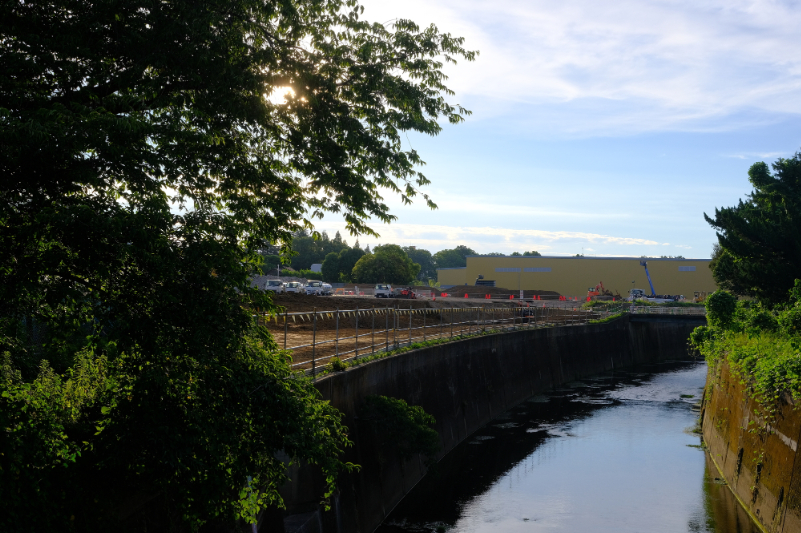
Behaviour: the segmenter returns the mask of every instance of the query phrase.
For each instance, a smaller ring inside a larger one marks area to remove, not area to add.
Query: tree
[[[346,243],[328,239],[327,235],[309,236],[294,236],[291,243],[292,250],[295,255],[292,256],[290,264],[295,270],[310,269],[312,264],[318,263],[322,263],[326,256],[332,252],[338,253],[349,248]]]
[[[337,254],[332,252],[328,254],[322,264],[322,272],[324,280],[330,282],[342,282],[347,283],[352,281],[352,272],[353,268],[359,259],[366,254],[364,251],[356,247],[352,248],[346,248]]]
[[[752,296],[769,303],[783,302],[801,270],[801,151],[788,159],[779,159],[772,165],[773,171],[763,162],[753,164],[749,170],[749,179],[754,189],[746,198],[733,207],[716,209],[714,217],[704,216],[707,221],[717,232],[719,248],[710,266],[716,281],[720,287],[740,295]]]
[[[428,250],[422,249],[418,249],[414,247],[403,247],[403,249],[410,258],[416,263],[420,265],[420,271],[418,275],[419,280],[437,279],[436,265],[435,265],[432,254]]]
[[[434,259],[437,268],[457,268],[466,266],[466,257],[472,255],[478,255],[477,252],[463,245],[460,245],[453,249],[448,249],[442,250],[434,254]]]
[[[535,256],[540,257],[542,254],[537,251],[527,251],[522,254],[525,256]]]
[[[339,260],[339,254],[335,252],[329,252],[323,261],[321,267],[321,275],[323,280],[330,283],[339,282],[340,271]]]
[[[362,21],[358,4],[336,0],[189,2],[47,0],[6,2],[0,8],[0,247],[0,353],[5,355],[0,394],[0,530],[28,529],[32,515],[45,530],[119,530],[119,515],[135,498],[148,497],[182,530],[241,517],[249,520],[264,505],[281,503],[278,491],[285,467],[275,453],[319,464],[331,492],[337,474],[348,467],[337,459],[348,439],[337,412],[319,400],[311,384],[290,371],[286,356],[251,319],[253,309],[274,310],[270,297],[250,287],[257,251],[280,242],[286,254],[295,231],[313,230],[312,221],[326,212],[341,212],[350,232],[374,234],[366,220],[394,220],[378,191],[389,190],[409,201],[418,195],[434,206],[420,188],[429,182],[417,169],[421,156],[401,146],[402,131],[438,134],[440,118],[457,124],[467,111],[448,102],[440,58],[473,57],[459,39],[402,19],[387,27]]]
[[[373,254],[364,255],[356,264],[353,269],[353,280],[358,283],[380,283],[407,284],[413,282],[420,270],[420,266],[411,260],[400,246],[389,244],[375,247]]]

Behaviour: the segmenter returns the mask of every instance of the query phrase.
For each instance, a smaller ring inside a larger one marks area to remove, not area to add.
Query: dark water
[[[701,363],[665,363],[627,372],[602,375],[570,384],[543,396],[533,397],[483,428],[452,451],[407,496],[377,531],[381,533],[444,531],[471,533],[498,532],[672,532],[759,533],[736,501],[699,445],[702,440],[691,431],[698,417],[692,406],[700,400],[707,367]]]

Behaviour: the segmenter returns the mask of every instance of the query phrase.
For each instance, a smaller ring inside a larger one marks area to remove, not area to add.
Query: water
[[[701,447],[700,437],[692,431],[698,415],[692,406],[700,400],[707,370],[703,363],[667,363],[627,372],[616,372],[569,384],[545,395],[534,397],[490,423],[454,449],[405,498],[378,529],[378,533],[442,531],[472,533],[497,532],[633,532],[672,532],[760,533],[738,504]]]

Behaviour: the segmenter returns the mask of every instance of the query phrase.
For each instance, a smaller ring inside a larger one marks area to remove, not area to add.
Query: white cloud
[[[796,2],[762,0],[746,1],[714,0],[700,3],[687,0],[621,0],[617,2],[514,0],[499,3],[482,0],[408,0],[404,3],[366,0],[365,18],[382,21],[397,17],[410,18],[423,25],[434,22],[443,30],[466,37],[466,47],[482,52],[475,64],[462,63],[448,71],[458,99],[476,112],[471,121],[496,116],[514,117],[531,129],[544,129],[543,134],[625,133],[671,129],[715,130],[770,120],[773,114],[801,114],[801,12]]]
[[[523,251],[535,249],[541,253],[556,254],[575,254],[586,244],[623,246],[627,247],[660,245],[657,241],[642,238],[614,236],[583,232],[561,231],[548,231],[528,229],[514,229],[494,227],[454,227],[450,226],[395,223],[374,228],[382,235],[377,239],[365,236],[359,236],[361,246],[391,243],[403,246],[412,245],[433,251],[464,244],[482,253]],[[342,229],[341,223],[324,221],[316,225],[318,230],[326,230],[330,234]],[[587,247],[588,252],[594,250]]]

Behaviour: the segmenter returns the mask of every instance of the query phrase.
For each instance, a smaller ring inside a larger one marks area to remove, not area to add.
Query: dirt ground
[[[302,311],[303,315],[280,315],[262,319],[261,323],[267,327],[280,347],[292,351],[293,364],[300,368],[311,368],[313,359],[316,366],[324,365],[337,353],[343,360],[355,356],[357,347],[361,356],[387,347],[409,342],[410,328],[413,341],[453,336],[474,331],[479,328],[493,328],[519,324],[522,320],[544,324],[562,324],[588,319],[587,314],[568,308],[557,308],[553,306],[528,308],[524,313],[513,311],[518,305],[494,303],[489,301],[480,310],[475,307],[476,301],[417,300],[396,302],[391,300],[352,297],[332,298],[290,294],[286,304],[288,313]],[[334,308],[324,303],[343,301],[338,314]],[[398,315],[386,305],[398,303]],[[409,303],[414,311],[410,316]],[[358,346],[356,339],[358,325]]]

